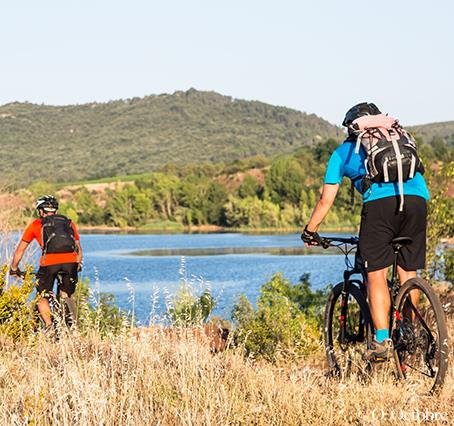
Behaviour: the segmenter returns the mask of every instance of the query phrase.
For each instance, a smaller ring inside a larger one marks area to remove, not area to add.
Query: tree
[[[325,141],[318,144],[314,149],[314,156],[317,162],[321,163],[326,164],[334,151],[339,145],[339,142],[332,138],[329,138],[329,139]]]
[[[221,225],[225,224],[225,216],[224,205],[228,199],[228,194],[225,186],[215,182],[211,182],[208,187],[206,196],[202,202],[202,207],[205,216],[209,224],[214,224]]]
[[[88,191],[84,186],[75,193],[74,198],[77,213],[79,218],[79,222],[84,224],[99,225],[103,224],[105,220],[104,215],[104,211],[98,204],[96,199],[93,194]]]
[[[294,205],[298,205],[301,192],[305,186],[305,173],[300,164],[295,158],[289,157],[280,157],[274,160],[266,177],[266,185],[273,202],[280,204],[282,204],[287,201]]]
[[[146,192],[154,208],[160,212],[164,220],[168,220],[172,219],[178,206],[177,197],[177,192],[180,184],[180,180],[177,176],[171,175],[166,175],[163,173],[154,173],[147,179],[142,179],[137,182],[137,188],[142,192]]]
[[[253,176],[247,175],[246,175],[243,181],[238,189],[238,195],[242,198],[246,198],[251,196],[255,196],[259,195],[260,187],[259,183],[257,181]]]
[[[141,193],[135,185],[128,184],[122,188],[118,188],[114,191],[110,191],[108,192],[110,196],[106,204],[106,208],[107,220],[112,224],[123,228],[129,226],[139,226],[145,224],[151,213],[151,200],[143,193]]]

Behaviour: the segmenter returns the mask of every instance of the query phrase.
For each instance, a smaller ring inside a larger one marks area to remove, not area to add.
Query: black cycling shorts
[[[40,292],[46,291],[47,292],[53,291],[54,282],[58,274],[62,276],[62,281],[60,285],[60,290],[65,292],[70,296],[74,293],[78,279],[78,263],[66,263],[40,267],[36,275],[37,283],[37,291]]]
[[[398,265],[407,271],[413,271],[425,268],[427,211],[426,200],[420,196],[405,195],[403,211],[399,213],[400,197],[388,197],[368,202],[363,205],[359,239],[360,252],[368,272],[371,272],[391,266],[394,260],[394,253],[391,244],[392,239],[398,237],[408,237],[413,240],[411,244],[403,246],[398,256]]]

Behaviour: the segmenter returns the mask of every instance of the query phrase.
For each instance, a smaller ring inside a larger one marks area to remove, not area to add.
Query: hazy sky
[[[387,0],[374,2],[350,0],[312,1],[268,0],[159,0],[18,0],[10,1],[0,0],[0,104],[17,101],[52,104],[64,104],[111,100],[189,89],[212,90],[238,98],[253,99],[315,113],[337,124],[341,122],[346,109],[355,103],[365,100],[374,101],[385,111],[400,118],[404,125],[454,119],[454,1]]]

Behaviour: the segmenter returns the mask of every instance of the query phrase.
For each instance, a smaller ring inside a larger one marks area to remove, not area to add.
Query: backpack
[[[364,193],[374,182],[394,182],[398,183],[400,202],[399,212],[403,210],[404,203],[403,182],[413,178],[417,172],[424,173],[424,167],[418,156],[415,142],[412,136],[403,129],[396,119],[383,114],[362,116],[350,123],[349,128],[357,137],[355,153],[358,153],[361,145],[365,148],[366,154],[365,166],[366,170],[366,176],[362,183],[362,189]]]
[[[41,218],[42,230],[42,237],[43,245],[42,250],[44,255],[48,253],[72,253],[76,251],[76,246],[75,242],[74,231],[71,225],[71,220],[62,215],[52,215]]]

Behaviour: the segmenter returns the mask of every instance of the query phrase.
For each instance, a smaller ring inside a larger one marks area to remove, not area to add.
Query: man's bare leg
[[[387,329],[389,328],[389,313],[391,305],[390,297],[387,282],[387,277],[388,267],[374,272],[368,272],[368,283],[369,303],[373,322],[376,330]]]
[[[38,310],[46,326],[51,326],[52,324],[51,316],[51,312],[48,300],[45,298],[41,298],[38,302]]]

